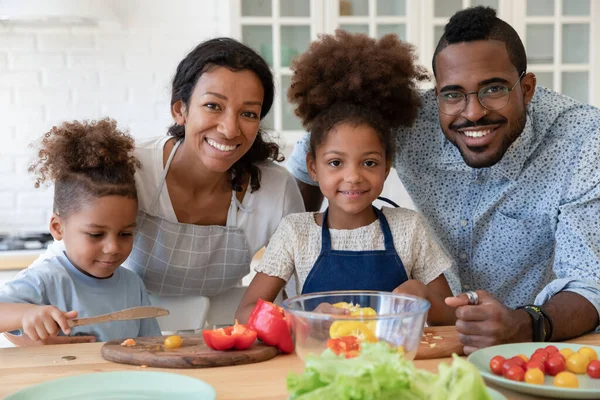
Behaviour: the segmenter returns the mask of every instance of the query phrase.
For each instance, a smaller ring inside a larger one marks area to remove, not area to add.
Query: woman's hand
[[[61,330],[66,334],[70,334],[70,328],[68,324],[68,320],[76,318],[78,314],[77,311],[72,311],[64,312],[53,306],[38,306],[28,310],[23,314],[22,323],[23,331],[32,341],[44,340],[57,335]]]
[[[428,299],[429,290],[428,287],[419,281],[412,279],[403,283],[393,290],[393,294],[403,294],[410,295],[426,299]]]

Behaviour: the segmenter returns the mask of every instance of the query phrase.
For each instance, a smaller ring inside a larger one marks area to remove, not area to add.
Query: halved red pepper
[[[350,358],[355,357],[359,354],[360,350],[360,342],[356,336],[351,335],[349,336],[344,336],[337,338],[327,340],[327,348],[331,349],[336,355],[343,354],[346,358]]]
[[[279,350],[285,353],[291,353],[294,349],[294,345],[291,334],[291,328],[289,322],[285,317],[285,314],[282,308],[272,303],[259,298],[256,305],[251,314],[248,321],[248,326],[257,332],[258,339],[262,340],[266,345],[277,346]]]
[[[257,337],[257,332],[249,328],[245,325],[238,324],[236,319],[235,324],[236,325],[212,330],[203,330],[203,338],[208,347],[215,350],[226,350],[234,348],[238,350],[243,350],[252,346]]]

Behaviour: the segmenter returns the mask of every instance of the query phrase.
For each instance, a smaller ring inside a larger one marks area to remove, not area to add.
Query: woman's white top
[[[250,251],[252,255],[265,246],[276,229],[284,216],[293,213],[304,212],[304,205],[301,195],[294,177],[283,167],[274,163],[266,162],[257,165],[261,172],[260,189],[252,194],[249,186],[241,203],[241,209],[238,213],[237,220],[237,227],[244,230]],[[163,169],[163,147],[172,136],[164,136],[136,142],[135,156],[141,161],[142,167],[135,176],[139,205],[141,209],[149,211],[153,197],[159,189],[160,180]],[[158,216],[172,222],[178,222],[167,188],[161,191],[156,212]]]

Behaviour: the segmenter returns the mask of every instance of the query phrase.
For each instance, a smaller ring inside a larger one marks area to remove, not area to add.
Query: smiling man
[[[398,132],[395,168],[417,208],[422,212],[456,264],[448,277],[454,292],[470,292],[446,300],[447,304],[456,307],[457,327],[467,354],[481,347],[510,342],[563,340],[591,331],[598,325],[600,306],[600,110],[544,88],[536,88],[535,75],[527,71],[526,53],[518,34],[490,8],[476,7],[457,12],[450,20],[434,54],[433,69],[436,80],[436,88],[423,93],[421,112],[413,127]],[[288,167],[299,181],[308,209],[319,205],[318,190],[305,174],[305,146],[297,145]]]

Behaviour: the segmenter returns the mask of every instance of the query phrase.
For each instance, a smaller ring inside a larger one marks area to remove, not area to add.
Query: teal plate
[[[43,383],[24,389],[5,398],[5,400],[36,400],[40,399],[49,400],[126,400],[130,399],[143,400],[168,400],[172,399],[183,400],[216,400],[216,393],[213,387],[201,380],[183,375],[168,373],[148,371],[121,371],[119,372],[101,372],[67,377]]]
[[[507,399],[504,395],[497,391],[488,387],[486,387],[487,390],[491,400],[507,400]]]
[[[478,350],[468,356],[467,360],[473,364],[487,381],[492,382],[496,385],[518,392],[548,398],[571,399],[600,399],[600,379],[592,379],[586,374],[578,374],[579,388],[574,389],[568,388],[561,388],[553,386],[553,376],[546,376],[544,385],[536,385],[508,380],[503,377],[493,374],[489,367],[489,363],[494,356],[500,355],[506,358],[510,358],[519,354],[524,354],[529,358],[536,349],[550,345],[556,346],[559,350],[565,348],[569,348],[575,351],[582,347],[590,347],[600,354],[600,346],[583,345],[567,343],[517,343],[490,347]]]

